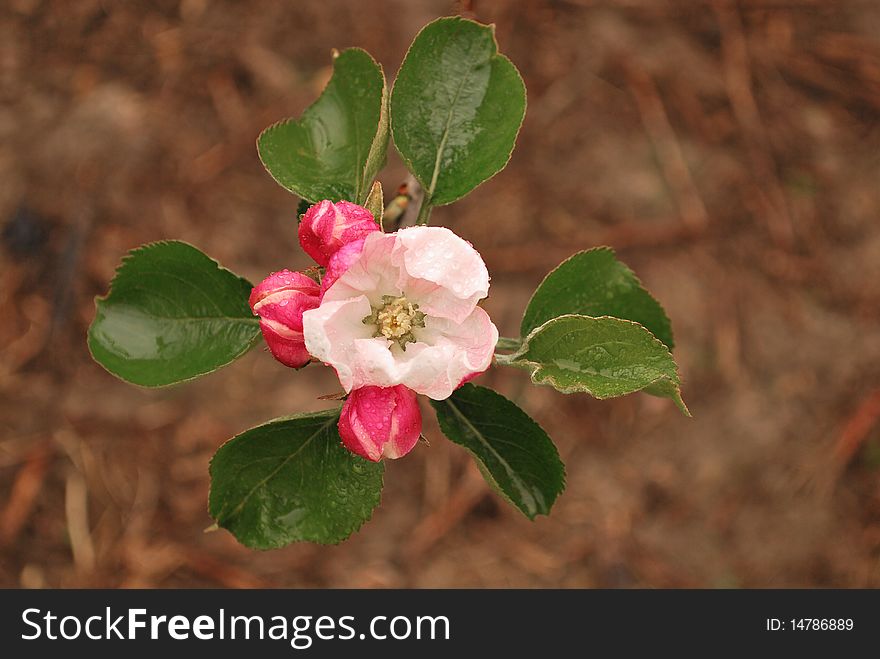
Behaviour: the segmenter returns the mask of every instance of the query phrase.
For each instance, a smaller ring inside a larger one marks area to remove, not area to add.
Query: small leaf
[[[491,389],[467,384],[456,390],[447,400],[431,402],[436,411],[441,429],[450,440],[465,447],[473,456],[490,485],[531,519],[540,514],[548,514],[555,500],[565,487],[564,468],[554,445],[544,430],[514,403]]]
[[[344,540],[367,521],[380,500],[384,467],[382,463],[370,463],[342,447],[337,427],[339,413],[339,409],[293,416],[274,420],[238,435],[219,448],[210,464],[211,486],[208,510],[219,526],[228,530],[244,545],[258,549],[276,548],[297,541],[334,544]]]
[[[364,207],[371,212],[375,220],[381,227],[383,223],[384,205],[383,192],[381,183],[377,180],[373,184],[367,197],[365,202]]]
[[[326,199],[333,201],[347,200],[363,204],[371,182],[385,161],[388,141],[387,93],[384,75],[380,66],[364,50],[353,48],[344,51],[335,58],[333,76],[318,100],[304,112],[300,121],[289,119],[273,125],[262,132],[257,142],[260,157],[266,169],[280,185],[314,203]]]
[[[601,399],[619,396],[642,390],[653,395],[672,398],[684,414],[690,415],[680,395],[680,381],[675,363],[667,347],[642,326],[635,322],[606,316],[597,318],[578,315],[564,315],[548,321],[531,332],[518,351],[510,355],[496,355],[497,363],[526,368],[531,371],[532,381],[537,384],[547,384],[564,393],[584,392]]]
[[[426,26],[415,38],[400,69],[391,96],[392,131],[395,144],[409,169],[421,183],[429,205],[443,205],[455,201],[504,168],[510,157],[525,111],[525,86],[515,66],[497,50],[493,27],[458,17],[438,19]]]
[[[660,304],[645,290],[636,276],[628,267],[616,258],[613,249],[606,247],[600,247],[575,254],[549,273],[534,293],[525,311],[521,326],[521,333],[524,337],[535,328],[553,318],[568,314],[576,314],[596,317],[601,316],[610,316],[638,322],[650,331],[669,348],[673,349],[673,339],[670,321]]]
[[[260,337],[259,321],[250,310],[247,299],[253,286],[246,280],[225,269],[193,246],[178,240],[148,244],[131,251],[123,260],[112,282],[109,295],[96,299],[97,312],[88,332],[88,345],[94,359],[110,372],[126,381],[143,386],[162,386],[187,380],[211,372],[244,354]]]

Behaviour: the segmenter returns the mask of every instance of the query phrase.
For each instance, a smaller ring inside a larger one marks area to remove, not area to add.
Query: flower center
[[[425,327],[425,314],[418,310],[419,305],[411,303],[405,296],[384,295],[382,299],[382,305],[372,307],[372,314],[363,319],[363,324],[371,324],[377,326],[373,337],[383,337],[397,343],[405,351],[406,344],[417,341],[412,330]]]

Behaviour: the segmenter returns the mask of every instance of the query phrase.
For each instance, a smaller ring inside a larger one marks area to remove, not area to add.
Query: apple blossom
[[[283,364],[295,368],[300,368],[311,360],[304,343],[302,322],[303,312],[318,306],[320,288],[314,280],[302,273],[282,270],[273,273],[252,290],[249,301],[252,311],[260,317],[260,327],[265,340],[274,357]]]
[[[372,214],[365,208],[347,201],[341,201],[334,204],[327,199],[314,205],[305,213],[299,226],[299,239],[302,247],[320,266],[326,266],[331,258],[343,245],[361,238],[380,229]]]
[[[303,313],[303,335],[309,354],[334,368],[346,393],[367,386],[393,387],[400,384],[438,401],[447,398],[466,379],[487,369],[491,362],[499,333],[486,312],[476,304],[489,293],[489,276],[482,258],[470,244],[444,227],[415,226],[388,235],[377,231],[366,236],[361,244],[352,244],[342,255],[344,263],[332,263],[328,270],[335,278],[324,291],[320,305]]]
[[[415,446],[421,433],[421,416],[415,392],[402,385],[388,388],[369,386],[353,390],[346,400],[338,424],[339,432],[345,446],[353,452],[371,461],[379,461],[382,457],[396,459],[408,453]]]
[[[565,468],[549,435],[514,402],[486,387],[467,383],[494,364],[527,370],[532,383],[603,399],[640,391],[672,399],[687,416],[673,349],[672,327],[662,308],[609,247],[579,251],[548,274],[529,301],[516,335],[499,341],[498,332],[479,302],[489,294],[489,274],[481,256],[470,244],[446,228],[427,226],[433,208],[460,200],[507,165],[525,113],[525,88],[514,64],[498,51],[494,27],[459,17],[443,17],[424,27],[413,41],[390,90],[381,65],[359,47],[333,53],[333,71],[323,94],[300,117],[277,121],[256,140],[260,159],[275,180],[307,204],[331,196],[307,208],[297,228],[300,245],[319,265],[301,272],[276,271],[255,287],[195,247],[180,241],[160,241],[132,250],[122,261],[106,296],[98,298],[87,344],[94,359],[115,376],[145,387],[165,386],[208,374],[244,355],[262,334],[275,358],[293,368],[318,360],[334,369],[344,392],[321,397],[345,402],[318,412],[294,413],[243,431],[221,446],[211,461],[209,511],[216,523],[251,548],[270,549],[298,541],[338,544],[366,522],[381,499],[384,460],[409,454],[421,436],[420,394],[429,397],[440,433],[469,452],[488,483],[530,519],[548,513],[565,486]],[[391,138],[411,176],[387,206],[379,180]],[[386,234],[380,225],[407,225],[403,212],[412,201],[417,226]],[[245,386],[257,400],[273,394],[267,387]],[[503,216],[491,220],[504,232]]]

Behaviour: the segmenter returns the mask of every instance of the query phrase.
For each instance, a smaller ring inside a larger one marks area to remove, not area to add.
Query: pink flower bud
[[[353,390],[345,401],[338,425],[341,438],[347,448],[366,459],[376,462],[383,458],[396,459],[408,453],[416,444],[421,432],[421,416],[415,392],[402,385],[391,387],[368,386]]]
[[[252,311],[260,317],[260,327],[267,344],[275,359],[290,367],[299,368],[310,362],[310,356],[305,346],[303,336],[303,312],[315,308],[319,305],[320,288],[316,282],[302,273],[283,270],[272,274],[252,290],[249,301]]]
[[[346,244],[364,237],[368,234],[381,229],[367,209],[346,201],[334,203],[325,200],[313,206],[305,213],[299,226],[299,238],[302,248],[321,266],[328,265],[330,257]]]

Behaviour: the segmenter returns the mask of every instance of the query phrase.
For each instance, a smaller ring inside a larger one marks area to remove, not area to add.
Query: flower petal
[[[447,318],[459,322],[468,316],[479,300],[487,296],[489,287],[489,275],[481,256],[470,244],[446,228],[417,226],[398,231],[391,261],[400,267],[401,273],[398,285],[412,301],[417,301],[424,312],[433,316]]]
[[[343,388],[347,392],[352,390],[354,359],[356,352],[355,345],[357,340],[370,338],[372,330],[361,321],[372,312],[367,296],[362,295],[357,297],[329,302],[325,299],[319,307],[303,313],[303,333],[306,348],[313,357],[335,368]]]
[[[383,448],[383,456],[390,459],[397,459],[407,454],[413,449],[421,435],[422,425],[422,419],[415,392],[403,386],[399,386],[395,388],[397,396],[397,401],[391,421],[392,425],[388,441]]]
[[[435,333],[434,345],[452,345],[460,355],[460,362],[462,369],[469,370],[468,374],[482,372],[491,364],[499,334],[486,311],[480,307],[475,307],[472,313],[462,323],[457,324],[445,319],[437,318],[429,318],[426,324],[426,331]]]
[[[417,392],[436,400],[445,400],[467,378],[485,371],[491,364],[498,338],[498,332],[488,315],[481,307],[475,307],[472,313],[461,324],[445,319],[428,317],[425,329],[418,334],[427,343],[418,343],[414,346],[424,345],[425,349],[417,352],[402,382]]]
[[[321,296],[350,268],[353,263],[359,259],[363,251],[365,239],[360,239],[351,242],[343,246],[334,254],[330,258],[323,277],[321,281]]]
[[[357,247],[352,247],[350,251],[340,256],[338,263],[332,266],[334,270],[331,276],[337,277],[325,290],[323,300],[334,301],[366,295],[372,304],[379,304],[383,294],[401,294],[396,282],[400,276],[399,268],[391,262],[391,254],[395,244],[395,235],[375,232],[364,238],[360,254],[355,254]],[[337,270],[344,270],[340,275]]]

